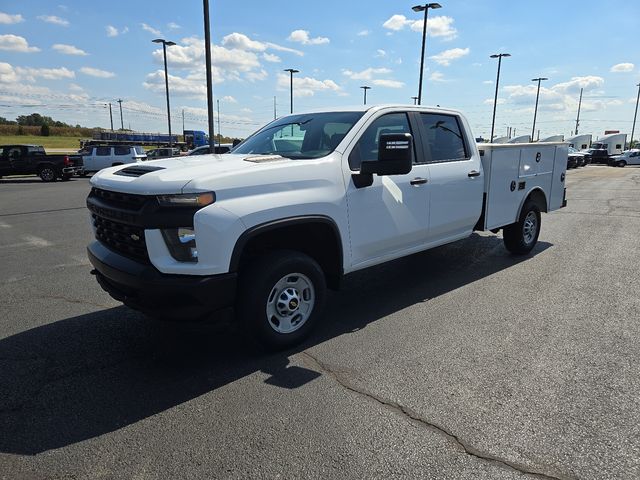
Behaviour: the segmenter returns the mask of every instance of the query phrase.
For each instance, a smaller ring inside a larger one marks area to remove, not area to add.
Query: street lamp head
[[[438,3],[431,3],[427,5],[427,8],[436,9],[442,8],[442,6]]]
[[[291,74],[295,73],[299,73],[299,70],[294,69],[290,68],[288,69],[283,70],[286,72],[292,73]]]
[[[172,41],[167,41],[165,42],[166,46],[172,46],[176,45],[176,43]]]
[[[545,81],[549,79],[545,77],[539,77],[541,78],[537,78],[530,80],[534,82],[541,81]]]
[[[415,12],[421,12],[430,8],[431,9],[435,9],[442,8],[442,6],[438,3],[428,3],[430,4],[421,5],[417,5],[411,8]]]
[[[367,90],[373,88],[369,86],[362,86],[359,88]]]
[[[421,5],[417,5],[411,8],[415,12],[420,12],[425,10],[426,8],[426,6]]]
[[[158,38],[151,41],[154,43],[162,43],[166,41],[163,39]]]
[[[502,53],[500,54],[494,54],[490,56],[490,58],[494,58],[509,57],[512,55],[508,53]]]

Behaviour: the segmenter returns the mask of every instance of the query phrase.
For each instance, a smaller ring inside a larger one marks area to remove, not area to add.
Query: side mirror
[[[378,148],[378,159],[375,161],[368,161],[362,162],[360,172],[361,174],[394,175],[409,174],[412,168],[412,136],[408,133],[400,134],[384,134],[380,136]]]

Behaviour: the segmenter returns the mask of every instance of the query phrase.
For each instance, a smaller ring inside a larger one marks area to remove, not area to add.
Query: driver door
[[[347,201],[352,267],[373,265],[423,249],[427,239],[427,230],[429,219],[429,190],[428,185],[429,171],[423,157],[421,148],[416,148],[415,142],[419,141],[416,124],[407,112],[395,112],[379,115],[366,127],[356,142],[351,144],[347,152],[349,162],[344,162],[343,172],[347,189]],[[391,133],[412,133],[413,168],[409,174],[402,175],[380,176],[374,175],[372,185],[360,188],[355,187],[352,174],[358,173],[362,161],[369,161],[377,159],[377,152],[380,135]]]

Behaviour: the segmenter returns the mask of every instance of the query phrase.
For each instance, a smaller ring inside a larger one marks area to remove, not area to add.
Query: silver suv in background
[[[92,146],[81,150],[80,154],[82,155],[83,165],[79,172],[81,176],[85,175],[89,173],[94,173],[104,168],[108,167],[145,161],[147,157],[143,147],[139,146]]]

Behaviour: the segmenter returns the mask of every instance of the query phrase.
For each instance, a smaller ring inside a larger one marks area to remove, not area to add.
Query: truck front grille
[[[145,202],[149,200],[149,196],[130,194],[118,192],[99,189],[94,187],[91,191],[90,195],[102,200],[106,203],[112,206],[129,210],[133,210],[137,211],[141,209]]]
[[[96,238],[103,244],[111,249],[128,257],[147,263],[149,260],[143,228],[126,224],[101,217],[93,213],[92,217]]]

